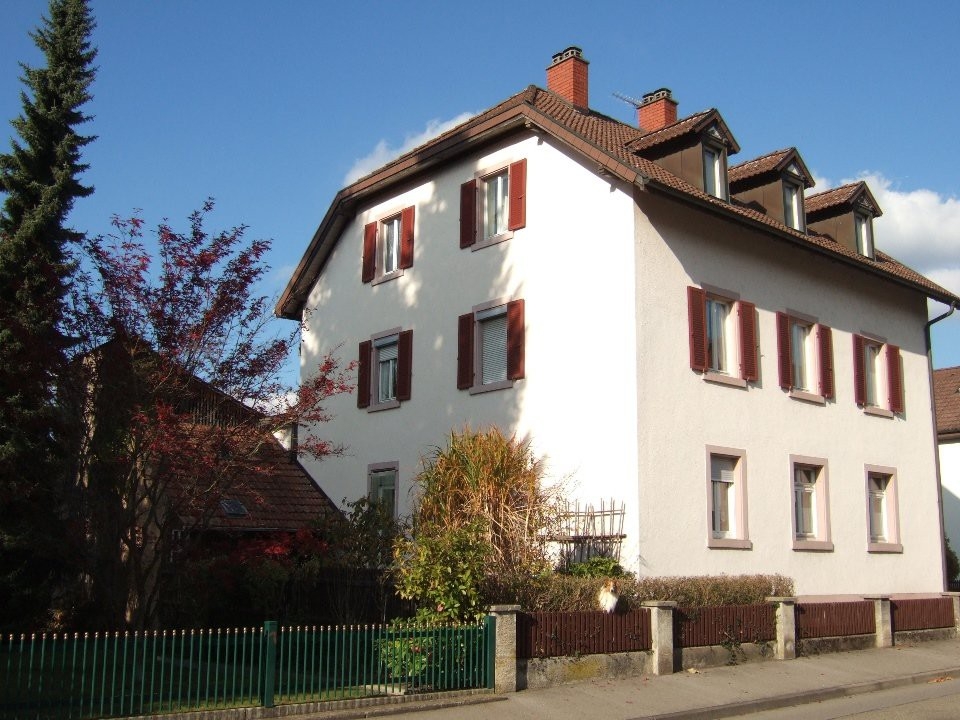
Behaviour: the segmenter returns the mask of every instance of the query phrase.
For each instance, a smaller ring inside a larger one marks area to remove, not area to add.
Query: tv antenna
[[[612,94],[617,98],[624,102],[633,106],[633,107],[638,109],[643,103],[642,100],[633,97],[617,91],[614,91]]]

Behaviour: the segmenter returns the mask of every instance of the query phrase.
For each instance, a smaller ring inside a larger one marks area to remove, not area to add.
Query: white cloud
[[[436,119],[428,121],[425,129],[416,135],[408,135],[400,146],[396,148],[390,146],[386,140],[381,139],[369,154],[356,160],[344,179],[344,184],[348,185],[397,157],[462,123],[474,115],[474,113],[464,112],[449,120],[443,121]]]

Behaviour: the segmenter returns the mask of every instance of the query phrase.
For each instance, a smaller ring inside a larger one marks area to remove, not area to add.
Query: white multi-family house
[[[280,316],[306,321],[301,374],[310,376],[323,354],[337,347],[359,362],[357,396],[332,402],[330,432],[351,446],[347,456],[306,466],[331,497],[352,499],[368,493],[409,511],[411,482],[431,447],[443,444],[451,429],[493,425],[531,440],[571,499],[598,507],[602,499],[624,508],[621,562],[644,575],[776,572],[791,575],[803,595],[934,592],[944,588],[927,330],[927,299],[953,305],[959,298],[875,248],[872,221],[881,211],[863,182],[807,196],[813,178],[795,149],[783,150],[735,166],[727,162],[739,146],[717,109],[677,119],[677,104],[665,88],[643,97],[635,127],[588,109],[588,65],[578,48],[567,48],[547,67],[547,88],[529,87],[338,192],[276,307]]]

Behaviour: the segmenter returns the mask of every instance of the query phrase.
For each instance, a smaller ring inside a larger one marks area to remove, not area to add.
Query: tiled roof
[[[668,171],[656,163],[640,156],[639,152],[698,128],[706,122],[723,121],[715,109],[689,116],[666,128],[648,133],[597,112],[576,107],[553,92],[532,85],[497,105],[418,147],[340,191],[326,214],[277,305],[277,313],[284,317],[298,318],[310,288],[350,214],[343,207],[388,187],[398,179],[429,167],[496,133],[537,126],[627,182],[666,192],[680,199],[751,225],[767,229],[782,239],[814,249],[875,274],[909,285],[942,302],[960,302],[960,298],[880,251],[874,259],[866,258],[825,236],[800,232],[757,210],[711,196]],[[805,203],[806,212],[853,199],[861,187],[870,192],[862,182],[807,197]]]
[[[776,168],[782,161],[792,150],[792,147],[787,149],[779,150],[743,163],[733,166],[728,169],[728,179],[731,184],[740,181],[760,175]]]
[[[333,502],[311,479],[306,470],[270,435],[259,449],[255,460],[260,469],[244,471],[232,481],[229,489],[223,492],[221,497],[202,496],[213,510],[209,525],[210,529],[243,531],[296,530],[310,527],[313,522],[322,516],[339,513]],[[235,500],[241,502],[247,513],[238,517],[230,516],[220,504],[220,500]],[[183,514],[190,516],[190,510],[184,509]],[[176,493],[177,489],[174,485],[171,490]]]
[[[933,375],[937,429],[939,436],[960,433],[960,366],[935,370]]]

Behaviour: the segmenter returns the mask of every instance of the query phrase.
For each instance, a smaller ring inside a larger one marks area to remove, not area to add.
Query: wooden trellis
[[[581,504],[579,500],[574,503],[568,503],[566,511],[561,514],[559,532],[554,539],[559,545],[562,564],[567,565],[585,561],[593,557],[609,557],[619,562],[622,542],[626,537],[623,533],[625,506],[624,502],[617,503],[612,499],[607,502],[601,498],[599,509],[592,503]]]

